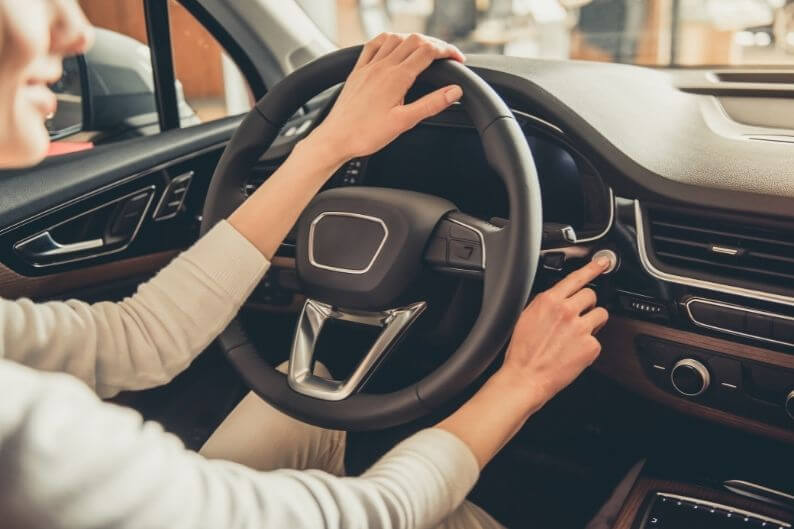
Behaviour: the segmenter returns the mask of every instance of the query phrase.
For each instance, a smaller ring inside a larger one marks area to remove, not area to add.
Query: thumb
[[[412,126],[427,118],[435,115],[439,113],[461,98],[463,94],[461,87],[457,85],[450,85],[434,91],[409,104],[401,106],[406,119]]]

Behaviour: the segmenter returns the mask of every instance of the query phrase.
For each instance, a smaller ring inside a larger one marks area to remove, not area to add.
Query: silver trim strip
[[[42,232],[47,232],[57,227],[81,217],[89,214],[115,203],[117,203],[139,194],[144,193],[148,193],[148,198],[137,224],[130,238],[119,247],[108,250],[76,257],[45,263],[41,263],[29,262],[30,265],[36,268],[43,268],[91,259],[120,252],[128,248],[136,238],[139,231],[146,218],[150,207],[154,197],[155,186],[151,185],[139,189],[133,192],[106,202],[98,206],[50,226]],[[29,240],[40,235],[42,231],[34,235],[16,243],[14,249],[24,244]]]
[[[17,243],[12,247],[17,251],[30,258],[44,258],[71,254],[91,249],[101,248],[105,242],[100,238],[80,241],[75,243],[61,244],[54,239],[49,231],[45,231]]]
[[[719,509],[740,515],[746,517],[752,517],[769,523],[776,524],[780,527],[788,529],[792,526],[787,522],[749,511],[722,504],[691,497],[670,493],[656,492],[657,496],[659,497],[694,503],[712,509]]]
[[[709,290],[776,303],[794,306],[794,297],[746,288],[673,274],[662,271],[657,268],[650,262],[645,245],[645,229],[640,202],[635,199],[635,225],[637,236],[637,242],[640,260],[642,265],[651,276],[663,281]]]
[[[426,308],[426,302],[418,302],[406,307],[379,312],[352,311],[335,308],[330,305],[307,298],[300,314],[290,354],[288,377],[288,384],[296,392],[322,400],[333,401],[340,401],[352,395],[370,375],[385,353],[389,351],[405,331]],[[313,374],[314,352],[321,331],[326,321],[333,319],[380,327],[382,331],[362,360],[347,379],[343,381],[326,379]]]
[[[484,235],[481,230],[475,227],[458,220],[452,218],[446,217],[446,220],[472,230],[477,234],[480,240],[482,252],[481,253],[481,263],[483,271],[485,270],[486,266],[486,248]]]
[[[790,401],[794,400],[794,390],[793,390],[791,391],[790,391],[784,403],[784,409],[785,409],[788,416],[792,419],[794,419],[794,413],[793,413],[789,410],[788,405]],[[794,501],[794,497],[790,497],[793,499]]]
[[[794,343],[787,342],[755,335],[751,334],[724,328],[714,325],[701,322],[696,319],[692,312],[690,305],[693,303],[703,303],[709,305],[738,310],[751,313],[794,321],[794,317],[792,317],[781,314],[763,311],[741,306],[707,299],[699,297],[692,297],[685,302],[684,305],[688,315],[693,324],[697,326],[729,334],[776,344],[792,347],[794,347]]]
[[[385,222],[380,218],[356,213],[331,211],[319,214],[310,224],[308,242],[308,255],[310,264],[318,268],[343,273],[360,275],[364,274],[370,270],[384,246],[389,234],[388,228]],[[384,231],[383,238],[367,266],[362,269],[351,269],[331,266],[322,264],[317,262],[314,257],[314,237],[315,227],[321,219],[328,216],[337,216],[359,218],[380,224]]]
[[[737,494],[753,498],[764,502],[788,505],[794,505],[794,495],[781,491],[743,480],[736,480],[733,479],[723,482],[723,486],[727,489]]]
[[[739,250],[735,248],[730,248],[716,245],[712,245],[710,250],[714,253],[722,254],[731,256],[735,256],[739,254]]]

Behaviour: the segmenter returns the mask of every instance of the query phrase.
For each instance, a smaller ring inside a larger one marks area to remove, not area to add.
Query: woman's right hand
[[[538,295],[523,312],[516,325],[502,366],[469,401],[436,426],[454,434],[468,445],[482,468],[523,425],[528,418],[558,392],[570,383],[597,358],[601,347],[594,335],[606,322],[608,316],[605,309],[595,307],[596,295],[587,285],[607,269],[608,263],[600,260],[591,263],[572,273],[549,290]]]
[[[571,382],[599,356],[601,345],[594,335],[607,321],[608,313],[603,307],[596,307],[596,293],[586,285],[600,275],[609,264],[593,261],[569,275],[550,289],[536,296],[520,317],[516,325],[503,365],[497,374],[514,388],[521,388],[529,406],[542,405]]]

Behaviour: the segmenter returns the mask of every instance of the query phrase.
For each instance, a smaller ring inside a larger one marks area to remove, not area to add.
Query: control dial
[[[791,419],[794,419],[794,390],[792,390],[787,396],[784,406],[787,413]]]
[[[710,375],[708,370],[700,361],[690,358],[685,358],[676,362],[671,371],[670,376],[672,384],[676,391],[685,396],[692,397],[698,396],[702,394],[708,389],[710,382]]]

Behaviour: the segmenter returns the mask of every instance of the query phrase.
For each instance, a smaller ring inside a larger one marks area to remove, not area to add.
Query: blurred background
[[[526,57],[607,61],[662,67],[723,66],[734,67],[791,67],[794,63],[794,0],[296,0],[332,43],[342,46],[354,45],[385,31],[427,33],[455,43],[467,53],[495,53]],[[234,64],[208,32],[176,1],[170,0],[172,50],[181,106],[184,126],[246,111],[252,104],[246,83]],[[151,94],[150,88],[133,84],[151,83],[151,72],[141,0],[79,0],[92,22],[103,31],[87,59],[107,74],[104,78],[118,80],[120,90]]]

